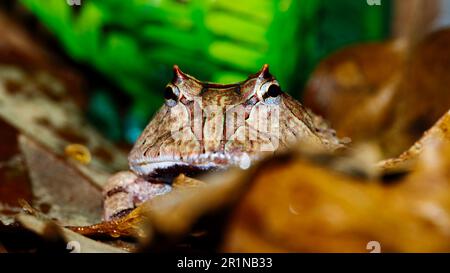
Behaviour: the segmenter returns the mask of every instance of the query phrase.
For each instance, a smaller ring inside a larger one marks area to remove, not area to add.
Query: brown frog
[[[268,65],[264,65],[259,72],[238,83],[225,85],[199,81],[193,77],[184,73],[175,64],[173,80],[166,86],[164,93],[165,102],[139,137],[129,155],[130,171],[121,172],[111,177],[104,189],[104,220],[111,220],[123,216],[143,202],[153,197],[170,191],[172,179],[182,173],[190,177],[208,171],[224,170],[234,165],[246,170],[258,158],[284,149],[294,143],[305,145],[315,145],[328,149],[334,149],[343,145],[323,120],[306,109],[296,100],[282,91],[277,81],[269,72]]]

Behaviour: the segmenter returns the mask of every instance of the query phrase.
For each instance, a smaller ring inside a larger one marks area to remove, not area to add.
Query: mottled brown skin
[[[141,203],[155,196],[170,191],[170,181],[179,174],[194,175],[200,172],[225,169],[231,166],[238,166],[244,169],[249,167],[251,162],[266,154],[270,154],[286,148],[292,144],[301,141],[303,145],[313,145],[328,149],[334,149],[342,145],[333,132],[321,118],[308,111],[297,101],[281,90],[278,83],[265,65],[259,72],[240,83],[224,85],[202,82],[180,71],[178,67],[174,65],[174,78],[167,86],[165,92],[166,102],[156,114],[138,139],[129,155],[129,163],[131,171],[122,172],[110,178],[105,188],[104,215],[105,220],[110,220],[121,216]],[[267,123],[265,127],[260,124]]]

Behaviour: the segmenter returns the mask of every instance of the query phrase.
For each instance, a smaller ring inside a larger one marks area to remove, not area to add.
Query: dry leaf
[[[71,248],[72,252],[79,253],[124,253],[127,252],[119,248],[115,247],[99,242],[93,240],[78,234],[70,230],[61,227],[54,223],[50,221],[38,218],[34,216],[23,214],[17,216],[18,221],[26,228],[43,237],[53,241],[59,239],[63,240],[67,244],[67,248]]]
[[[450,29],[446,29],[428,35],[411,50],[401,41],[391,41],[383,43],[357,45],[346,48],[330,56],[320,63],[310,79],[305,92],[305,104],[328,119],[337,131],[338,135],[350,137],[354,142],[365,141],[373,141],[381,147],[386,157],[396,156],[413,144],[425,130],[434,124],[450,107],[450,55],[447,50],[450,45]]]
[[[89,177],[100,186],[104,185],[109,175],[116,171],[127,168],[126,154],[105,139],[91,127],[87,125],[80,110],[70,97],[70,95],[58,79],[54,78],[44,71],[28,71],[12,66],[0,66],[0,117],[21,132],[30,136],[47,147],[57,155],[64,156],[66,146],[75,143],[81,144],[89,149],[92,159],[88,166],[74,160],[73,164],[80,172]]]
[[[14,215],[21,211],[20,205],[17,200],[22,199],[31,202],[32,198],[31,188],[28,174],[24,162],[23,157],[20,153],[17,138],[18,131],[0,118],[0,131],[2,132],[0,135],[0,223],[6,224],[10,224],[14,222]]]
[[[101,217],[101,204],[102,200],[101,189],[88,177],[84,175],[61,157],[57,156],[43,146],[23,135],[19,138],[20,147],[24,156],[31,177],[32,189],[35,199],[32,204],[37,207],[41,207],[46,206],[45,212],[49,217],[57,219],[62,225],[89,225],[100,221]]]
[[[223,244],[222,250],[230,252],[368,252],[367,244],[372,241],[380,243],[382,252],[450,252],[450,137],[448,133],[449,115],[447,114],[431,129],[425,135],[404,157],[414,157],[417,161],[409,171],[400,176],[391,177],[389,182],[377,179],[363,179],[338,172],[332,169],[329,164],[318,164],[306,159],[303,155],[297,156],[285,164],[276,164],[277,158],[261,165],[252,178],[252,186],[240,201],[231,219]],[[400,158],[405,161],[411,158]]]
[[[438,120],[434,126],[423,134],[422,138],[417,141],[412,147],[400,155],[399,157],[382,161],[378,164],[380,168],[387,172],[391,172],[409,170],[413,168],[418,158],[421,154],[426,146],[434,145],[438,142],[443,142],[443,145],[450,144],[450,110],[443,117]],[[434,160],[429,164],[440,164]]]

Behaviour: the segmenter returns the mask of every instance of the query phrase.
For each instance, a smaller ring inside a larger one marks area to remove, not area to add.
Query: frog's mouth
[[[244,169],[250,167],[251,158],[245,153],[233,156],[234,157],[216,153],[218,154],[202,155],[188,161],[176,160],[162,160],[159,158],[136,161],[130,161],[130,167],[132,171],[149,180],[171,183],[173,179],[182,174],[192,178],[194,178],[206,173],[225,170],[232,166],[238,166]]]
[[[223,166],[212,163],[198,165],[196,164],[192,164],[180,161],[167,161],[163,162],[141,163],[140,164],[132,166],[131,169],[142,176],[146,179],[150,181],[157,181],[171,184],[173,180],[181,174],[183,174],[189,177],[194,178],[204,174],[212,172],[226,169],[226,166]]]
[[[185,164],[187,165],[179,164],[175,164],[167,167],[154,169],[151,173],[145,177],[149,180],[156,180],[167,183],[171,183],[175,178],[181,174],[183,174],[189,177],[194,178],[198,177],[204,174],[224,169],[217,166],[200,166]]]

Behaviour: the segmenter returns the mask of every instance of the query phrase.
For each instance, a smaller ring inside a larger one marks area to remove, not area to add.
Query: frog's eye
[[[166,101],[166,104],[170,107],[172,107],[176,105],[178,101],[178,95],[176,94],[179,94],[178,90],[176,87],[169,85],[165,88],[164,93],[164,97]]]
[[[282,91],[280,87],[277,83],[267,83],[263,88],[263,90],[262,97],[265,103],[270,104],[279,104],[281,100],[281,97]]]

